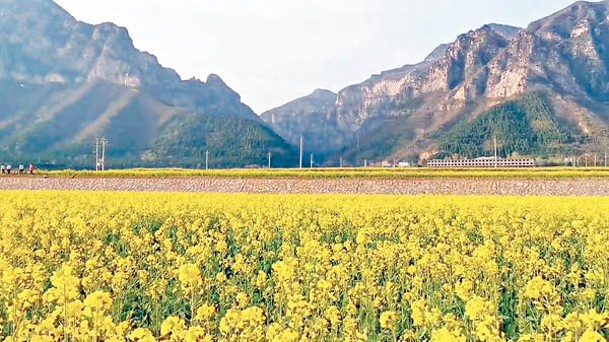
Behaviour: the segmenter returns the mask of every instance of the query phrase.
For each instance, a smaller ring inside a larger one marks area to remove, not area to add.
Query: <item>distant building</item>
[[[479,157],[481,158],[471,159],[447,160],[430,160],[426,163],[428,167],[444,168],[457,168],[461,167],[474,168],[491,168],[495,167],[504,168],[518,168],[535,167],[535,159],[530,158],[512,159],[507,159],[491,157]]]
[[[382,161],[381,166],[383,168],[390,168],[394,167],[393,163],[389,161]]]

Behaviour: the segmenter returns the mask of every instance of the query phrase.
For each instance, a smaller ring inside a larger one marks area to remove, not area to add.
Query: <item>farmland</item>
[[[225,178],[265,178],[270,179],[285,178],[308,179],[408,179],[459,178],[512,179],[516,178],[543,179],[578,178],[609,178],[609,168],[563,168],[528,168],[524,169],[512,168],[485,169],[459,168],[444,169],[440,168],[325,168],[299,169],[230,169],[206,170],[184,169],[136,169],[110,170],[101,172],[82,170],[38,171],[39,175],[50,177],[107,178],[183,178],[202,177]]]
[[[353,194],[436,195],[491,195],[514,196],[609,196],[609,168],[546,168],[524,169],[462,169],[398,168],[384,169],[366,168],[320,169],[242,169],[220,170],[164,169],[140,169],[97,171],[82,170],[39,171],[34,175],[13,175],[0,177],[0,190],[56,190],[176,192],[235,193],[284,194]]]
[[[283,195],[244,195],[113,192],[42,192],[4,191],[0,228],[0,337],[7,340],[60,341],[68,340],[151,341],[156,339],[180,341],[302,341],[364,340],[381,341],[485,341],[522,340],[601,341],[608,337],[609,249],[605,247],[609,237],[609,198],[405,196]]]
[[[441,195],[490,195],[513,196],[609,196],[609,181],[601,177],[570,178],[566,177],[548,178],[430,178],[300,178],[296,177],[284,178],[201,176],[181,177],[106,177],[60,176],[44,177],[30,175],[21,177],[0,177],[0,190],[36,190],[107,191],[215,193],[301,194],[373,194],[418,195],[426,194]]]

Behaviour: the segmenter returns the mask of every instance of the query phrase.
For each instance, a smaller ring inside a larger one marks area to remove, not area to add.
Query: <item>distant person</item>
[[[30,162],[29,166],[28,171],[30,175],[34,174],[35,168],[35,167],[32,162],[31,164]]]
[[[1,173],[4,174],[6,173],[6,167],[4,163],[1,163],[0,165]]]
[[[6,169],[6,173],[10,175],[12,170],[12,166],[9,162],[9,164],[7,164]]]
[[[19,172],[19,174],[24,174],[25,172],[25,168],[23,164],[19,164],[18,168]]]

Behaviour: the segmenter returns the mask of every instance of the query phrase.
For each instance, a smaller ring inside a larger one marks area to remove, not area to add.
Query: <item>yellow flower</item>
[[[153,341],[157,329],[160,341],[364,341],[396,338],[400,340],[469,341],[556,341],[604,340],[609,314],[599,302],[609,291],[607,271],[609,198],[529,198],[361,196],[292,196],[252,195],[53,192],[6,191],[0,217],[0,328],[0,339],[11,341]],[[402,326],[401,312],[410,312]]]
[[[201,274],[200,269],[196,265],[190,264],[185,264],[180,267],[179,272],[179,279],[182,285],[183,290],[187,292],[193,291],[196,289],[201,287],[202,283]]]
[[[196,313],[196,319],[201,322],[206,322],[211,320],[214,318],[216,311],[215,307],[206,303],[200,306]]]
[[[209,335],[206,332],[204,328],[200,327],[190,327],[186,333],[184,337],[184,341],[187,342],[212,342],[213,338]]]
[[[550,314],[542,318],[541,325],[542,329],[547,332],[557,333],[558,331],[562,330],[562,318],[558,315],[554,314]]]
[[[185,334],[186,330],[186,326],[184,321],[178,317],[170,316],[162,323],[161,328],[161,336],[165,337],[166,336],[170,336],[173,338],[180,338]]]
[[[395,326],[397,318],[397,313],[394,311],[386,311],[381,314],[380,319],[380,325],[382,329],[393,330],[391,331],[395,330],[396,326]]]
[[[138,328],[131,332],[128,337],[130,341],[137,342],[154,342],[156,341],[154,337],[150,331],[148,329]]]
[[[227,279],[227,277],[225,273],[221,272],[219,273],[217,273],[215,278],[218,283],[224,283]]]
[[[606,340],[602,335],[595,331],[590,330],[586,330],[579,341],[580,342],[606,342]]]
[[[94,313],[98,313],[102,314],[108,311],[112,305],[112,299],[109,293],[101,291],[97,291],[89,295],[88,295],[84,302],[86,312],[90,315]]]
[[[341,316],[340,311],[336,306],[331,306],[326,309],[325,313],[325,317],[330,323],[333,328],[337,328],[341,320]]]
[[[455,289],[455,290],[457,294],[463,301],[467,302],[471,297],[473,289],[473,284],[471,281],[467,280],[463,280],[462,282],[456,284]]]
[[[560,295],[553,285],[548,281],[539,276],[537,276],[529,281],[526,286],[525,295],[530,298],[538,302],[538,304],[542,305],[545,309],[549,311],[554,308],[559,303],[560,299]]]
[[[249,298],[246,293],[240,292],[239,292],[236,297],[237,304],[240,308],[244,308],[248,306],[249,302]]]
[[[591,309],[586,313],[580,315],[582,322],[591,330],[598,330],[602,328],[607,327],[609,323],[609,313],[598,313],[595,309]]]
[[[411,314],[411,318],[412,316],[414,326],[419,327],[423,327],[426,323],[427,304],[425,300],[418,300],[414,302],[413,302],[411,306],[412,313]]]
[[[438,330],[435,330],[432,334],[431,342],[463,342],[467,341],[466,337],[459,334],[455,334],[447,329],[448,328],[442,328]]]

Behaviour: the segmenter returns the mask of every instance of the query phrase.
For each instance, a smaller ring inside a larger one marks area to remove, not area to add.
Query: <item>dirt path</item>
[[[287,193],[320,194],[330,193],[345,194],[401,194],[408,195],[425,194],[490,195],[605,196],[609,196],[609,179],[555,179],[551,180],[537,179],[401,179],[263,179],[256,178],[244,179],[214,178],[57,178],[0,176],[0,189],[49,190],[133,191],[176,192],[265,193]]]

